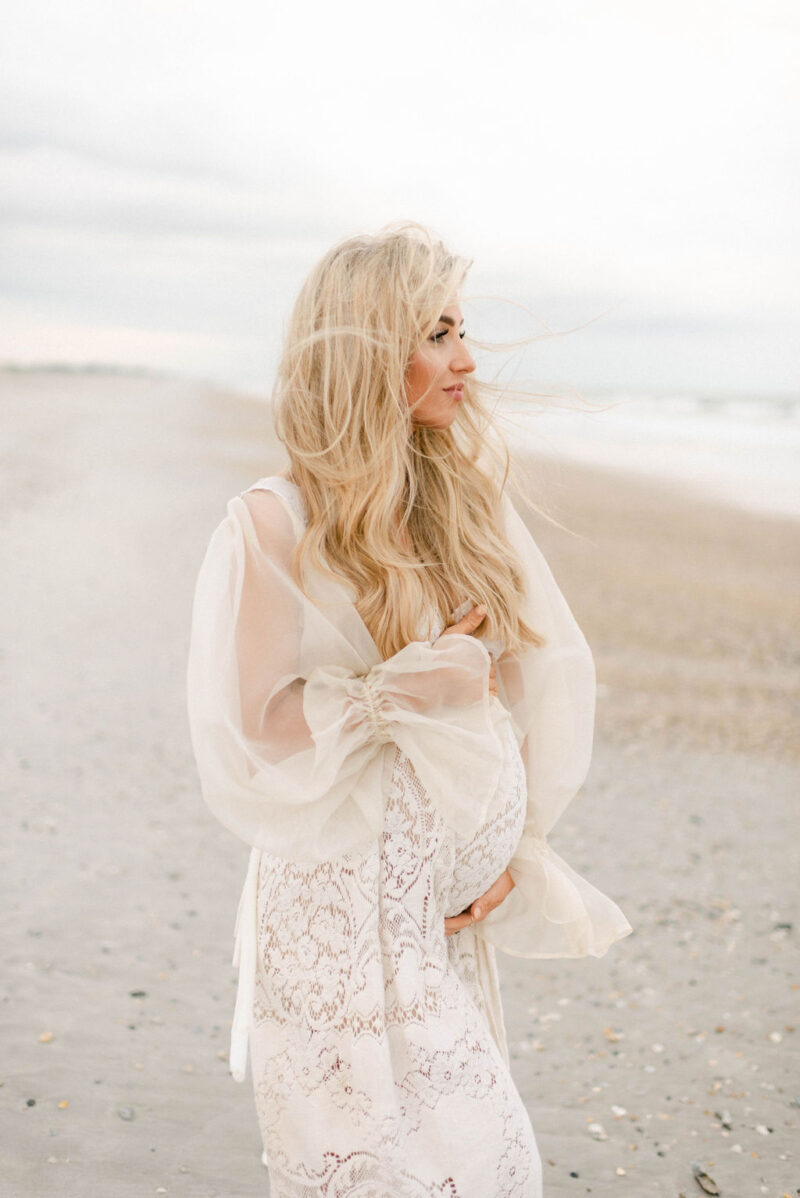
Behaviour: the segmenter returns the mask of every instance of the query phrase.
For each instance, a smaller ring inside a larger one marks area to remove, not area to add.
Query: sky
[[[497,10],[483,3],[325,4],[205,3],[200,0],[75,0],[69,5],[19,0],[4,16],[0,74],[0,362],[116,364],[166,370],[266,393],[294,295],[308,270],[335,240],[398,220],[420,220],[474,261],[465,299],[469,331],[478,337],[508,337],[574,331],[544,339],[514,368],[544,384],[651,391],[796,395],[800,390],[800,11],[793,0],[672,0],[668,6],[643,0],[508,0]]]

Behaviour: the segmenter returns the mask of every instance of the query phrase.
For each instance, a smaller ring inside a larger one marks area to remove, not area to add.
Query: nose
[[[476,368],[476,364],[463,341],[458,341],[458,350],[451,364],[451,368],[454,373],[472,373]]]

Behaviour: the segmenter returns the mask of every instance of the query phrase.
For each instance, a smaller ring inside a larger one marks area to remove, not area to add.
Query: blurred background
[[[83,0],[70,8],[31,0],[5,21],[1,133],[3,194],[2,358],[22,362],[102,363],[157,367],[263,390],[268,383],[286,309],[310,265],[338,238],[403,217],[429,223],[478,264],[472,284],[528,304],[552,328],[597,321],[545,367],[585,385],[796,398],[799,372],[797,167],[798,13],[791,1],[650,4],[569,0],[554,6],[511,0],[499,12],[481,4],[380,6],[363,2],[310,6]]]
[[[512,448],[530,467],[531,490],[569,533],[544,520],[530,524],[594,651],[598,669],[597,749],[589,781],[553,836],[560,853],[623,907],[635,931],[600,962],[501,961],[513,1071],[540,1139],[548,1198],[586,1192],[644,1197],[701,1192],[695,1164],[728,1196],[798,1192],[796,1054],[800,648],[800,73],[800,13],[794,0],[634,0],[378,5],[126,0],[25,1],[4,10],[0,48],[0,410],[4,429],[1,719],[4,727],[0,927],[8,942],[0,1018],[5,1044],[0,1194],[68,1198],[88,1193],[247,1196],[265,1191],[251,1095],[227,1079],[226,1048],[234,991],[227,950],[247,853],[204,812],[187,735],[183,677],[195,573],[227,498],[285,463],[265,406],[288,312],[305,274],[334,241],[402,219],[423,222],[473,261],[465,307],[469,333],[481,340],[537,339],[524,350],[479,361],[485,374],[541,393],[533,405],[507,398],[498,411]]]
[[[0,363],[148,368],[267,394],[289,306],[307,270],[335,240],[403,218],[428,224],[476,263],[469,284],[473,295],[505,297],[527,309],[483,302],[469,329],[480,338],[543,335],[535,350],[515,362],[512,373],[550,391],[567,388],[623,403],[614,420],[573,425],[569,433],[594,456],[614,465],[648,429],[647,467],[688,477],[714,473],[717,488],[741,494],[742,442],[759,460],[744,467],[750,502],[784,510],[800,503],[787,477],[799,445],[796,401],[800,390],[798,164],[798,11],[792,0],[654,4],[568,0],[556,6],[510,0],[499,14],[485,5],[280,5],[82,1],[70,7],[33,1],[12,11],[4,26],[0,158],[2,206],[0,277]],[[717,439],[731,459],[728,476],[707,450]],[[762,495],[765,472],[780,495]]]

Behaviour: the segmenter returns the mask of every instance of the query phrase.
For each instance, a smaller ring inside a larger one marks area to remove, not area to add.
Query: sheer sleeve
[[[567,864],[550,846],[546,837],[585,780],[592,754],[596,685],[592,654],[542,555],[508,497],[504,496],[505,531],[523,566],[527,589],[526,620],[547,639],[545,645],[497,662],[498,690],[514,722],[526,773],[528,798],[524,832],[508,868],[516,885],[507,899],[478,926],[479,934],[511,955],[535,957],[602,956],[610,945],[633,930],[619,907]]]
[[[502,769],[502,749],[488,687],[490,655],[477,638],[451,634],[434,642],[414,641],[383,662],[342,585],[328,582],[316,571],[309,599],[294,583],[289,562],[296,538],[285,504],[272,492],[259,491],[231,499],[226,517],[213,534],[198,579],[194,602],[188,674],[189,722],[204,798],[221,821],[249,844],[279,856],[312,862],[324,860],[376,838],[382,825],[385,771],[396,744],[407,756],[448,824],[461,834],[472,835],[484,819]]]

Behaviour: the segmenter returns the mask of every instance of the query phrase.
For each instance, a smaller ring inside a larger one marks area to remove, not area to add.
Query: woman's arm
[[[506,531],[523,567],[527,593],[524,618],[546,639],[543,648],[529,648],[517,657],[498,661],[499,688],[516,726],[526,775],[528,799],[524,832],[507,869],[514,885],[499,909],[489,912],[480,925],[480,936],[513,955],[535,957],[601,956],[613,942],[631,932],[630,924],[616,904],[570,867],[550,846],[546,837],[583,784],[591,758],[594,719],[595,677],[591,652],[539,549],[508,498],[504,497]]]
[[[195,602],[189,674],[190,723],[204,794],[220,820],[246,840],[276,854],[319,861],[375,837],[382,827],[384,746],[393,741],[403,751],[450,826],[468,836],[479,826],[499,778],[503,758],[489,688],[491,660],[479,639],[453,629],[434,642],[413,642],[383,662],[342,588],[316,578],[313,602],[295,585],[290,571],[295,537],[283,503],[271,492],[258,492],[258,505],[232,499],[227,518],[215,533],[199,576]]]

